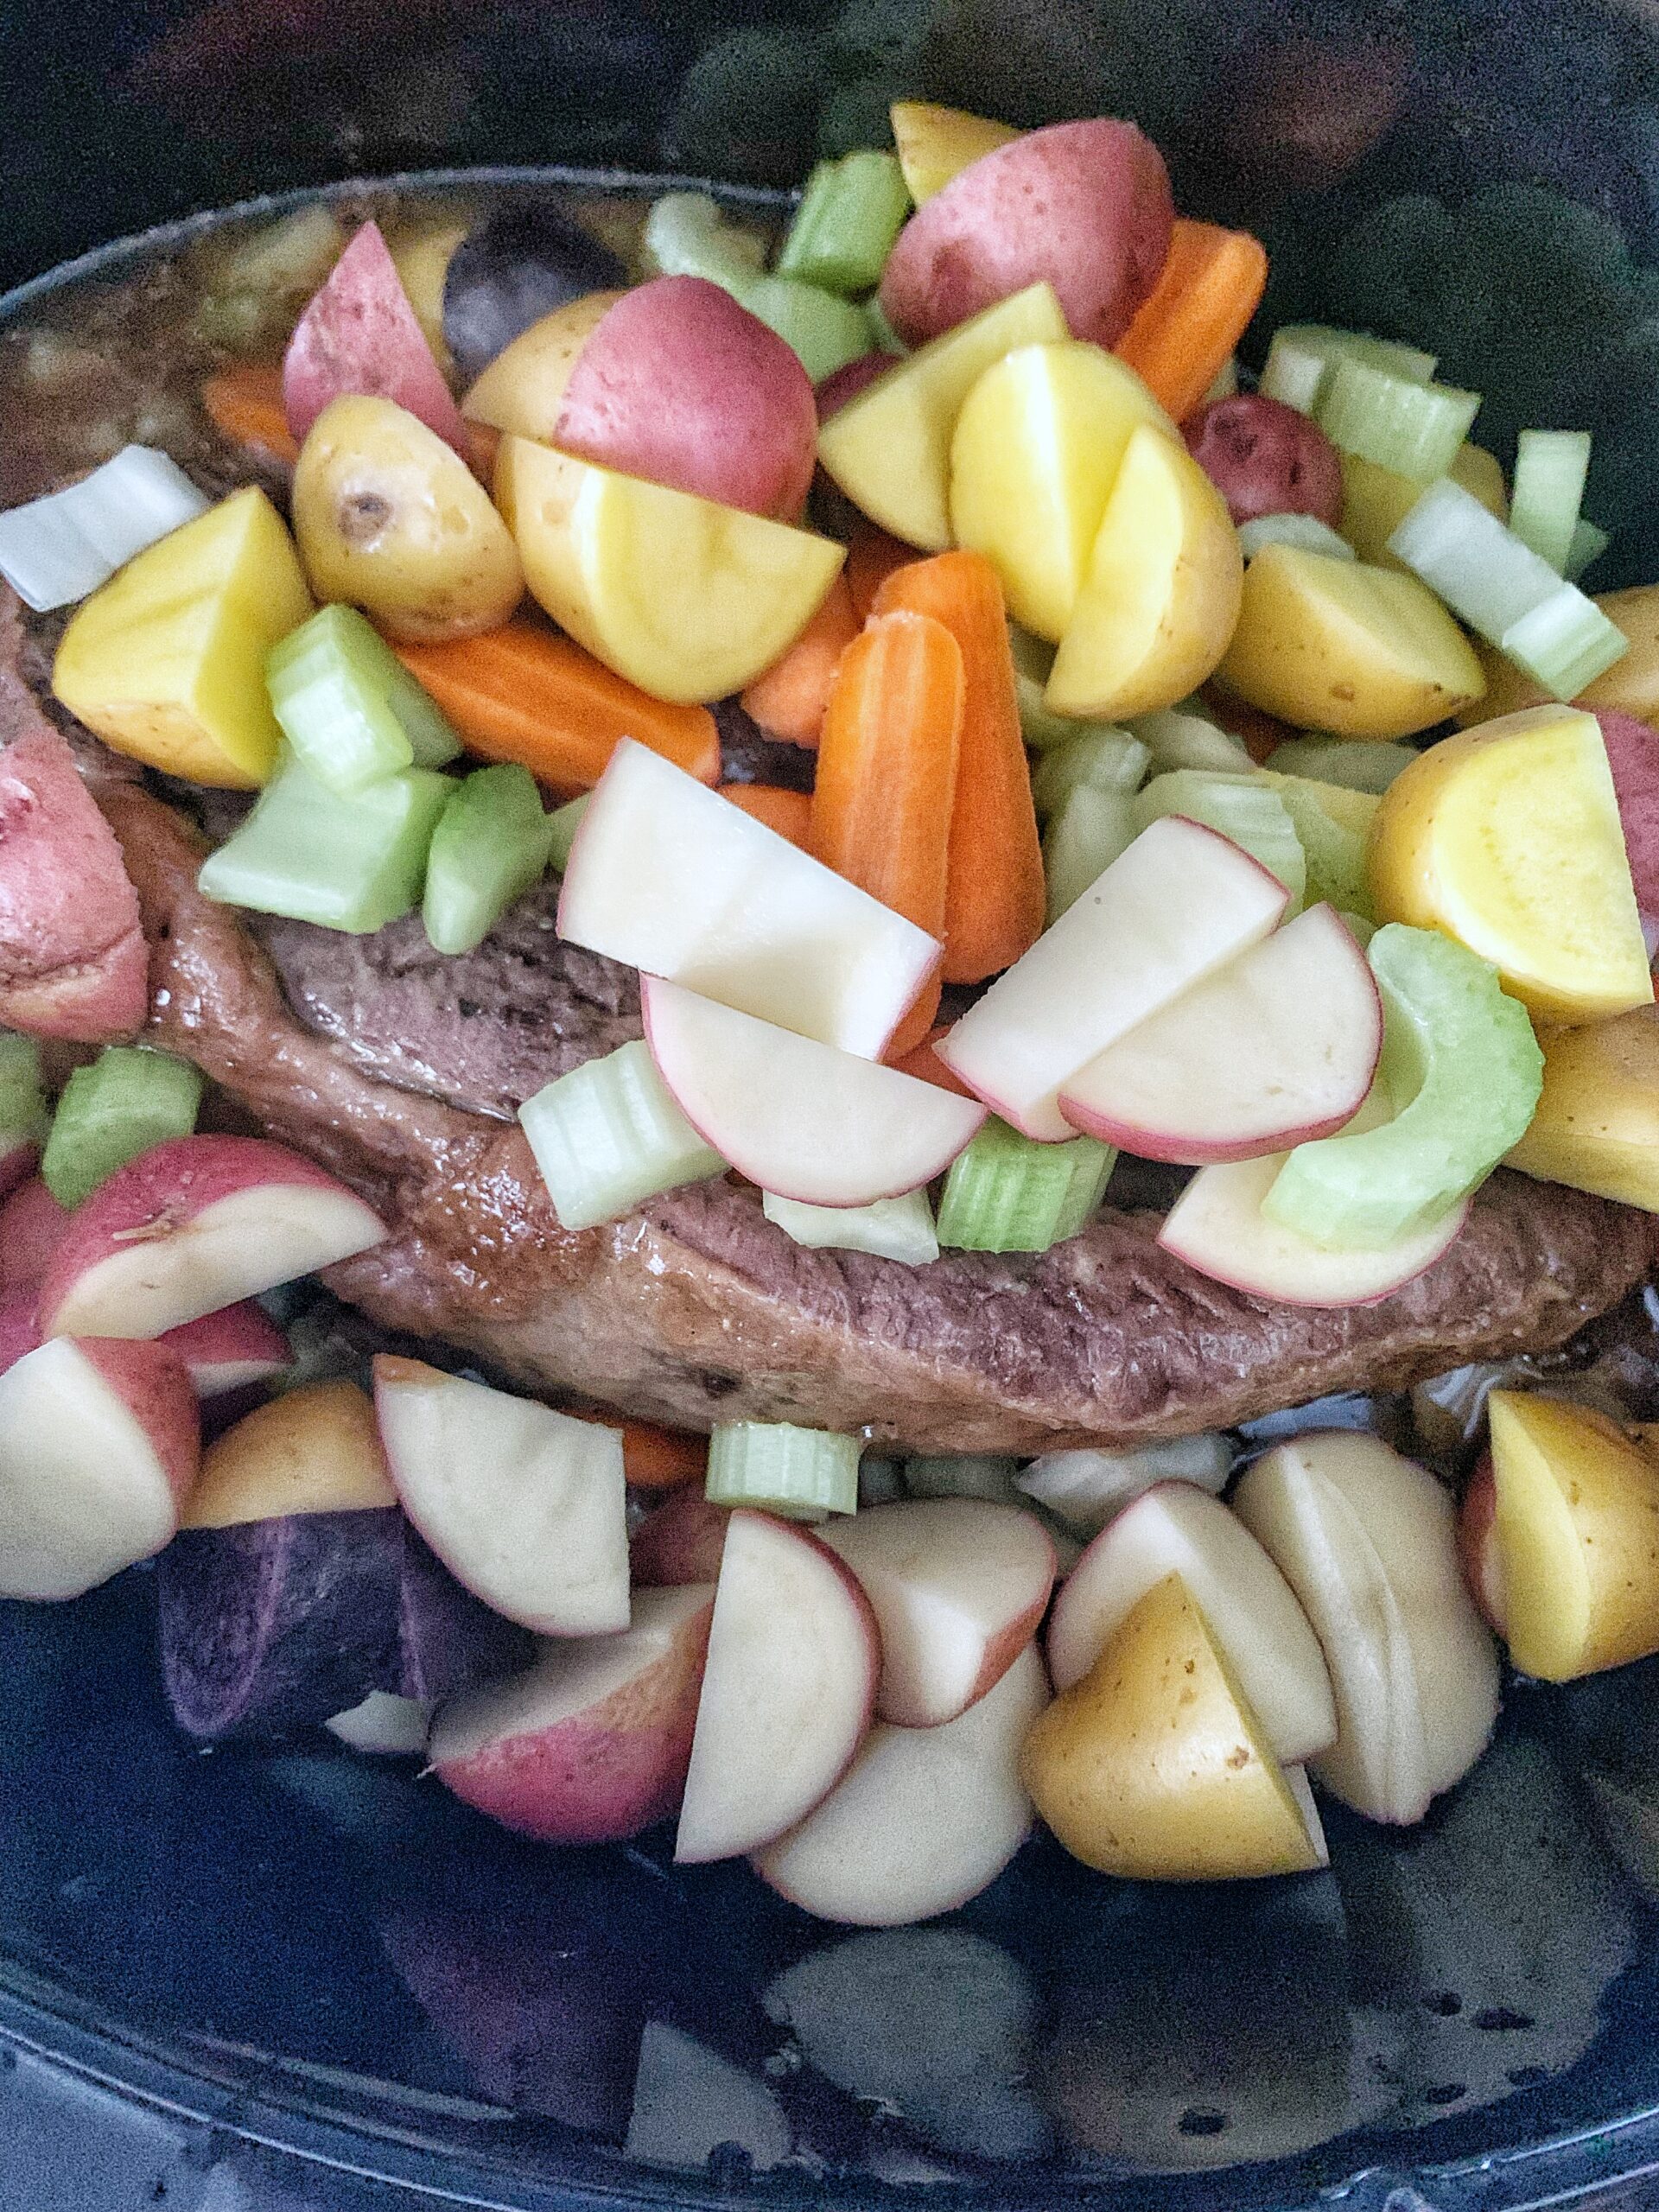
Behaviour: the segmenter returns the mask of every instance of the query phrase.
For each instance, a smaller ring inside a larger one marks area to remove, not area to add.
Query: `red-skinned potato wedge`
[[[755,784],[731,784],[720,786],[722,797],[804,851],[810,849],[811,799],[810,794],[780,787]]]
[[[37,1288],[68,1226],[71,1214],[54,1197],[45,1183],[37,1178],[26,1182],[0,1208],[0,1289]]]
[[[181,1507],[196,1478],[200,1452],[196,1404],[182,1365],[169,1351],[153,1344],[90,1339],[43,1344],[0,1375],[0,1595],[46,1599],[74,1598],[164,1547],[175,1534]]]
[[[856,358],[832,373],[815,388],[819,423],[823,423],[896,364],[894,354],[874,351]]]
[[[1175,421],[1183,423],[1199,404],[1230,359],[1260,303],[1268,276],[1268,255],[1259,241],[1249,234],[1177,216],[1173,224],[1168,253],[1156,287],[1137,311],[1115,350],[1145,381]]]
[[[1210,404],[1182,424],[1187,448],[1221,493],[1236,525],[1268,514],[1305,512],[1334,528],[1342,521],[1344,483],[1340,457],[1323,431],[1305,414],[1259,393],[1240,393]]]
[[[0,1294],[0,1374],[3,1372],[29,1353],[37,1349],[42,1340],[38,1325],[38,1301],[35,1286],[15,1287]]]
[[[142,1027],[148,1013],[148,955],[140,925],[137,899],[113,835],[79,775],[69,744],[58,732],[43,728],[26,732],[0,756],[0,1023],[34,1035],[96,1044],[130,1038]]]
[[[686,1484],[666,1497],[634,1530],[630,1545],[632,1578],[638,1587],[676,1586],[717,1580],[731,1509],[712,1503],[705,1497],[701,1481]]]
[[[1030,134],[972,163],[919,209],[900,234],[883,272],[880,302],[893,327],[909,345],[919,345],[1038,281],[1052,283],[1074,337],[1112,346],[1155,288],[1169,251],[1174,213],[1166,168],[1154,145],[1132,123],[1096,119],[1057,124]]]
[[[48,1269],[41,1291],[41,1330],[48,1338],[75,1334],[149,1338],[354,1255],[383,1240],[386,1230],[371,1209],[336,1179],[288,1148],[260,1139],[194,1135],[159,1144],[117,1171],[78,1210]]]
[[[1645,916],[1659,915],[1659,732],[1634,716],[1617,710],[1601,709],[1597,712],[1612,777],[1637,906]]]
[[[734,507],[787,521],[796,520],[804,506],[816,463],[817,409],[811,384],[795,351],[720,286],[694,276],[663,276],[636,287],[617,299],[583,343],[569,375],[552,442],[576,457]]]
[[[1465,1582],[1484,1621],[1500,1637],[1506,1632],[1506,1596],[1501,1559],[1497,1542],[1497,1487],[1491,1450],[1483,1452],[1464,1496],[1458,1522],[1458,1548]]]
[[[276,1378],[294,1366],[294,1352],[285,1335],[251,1298],[213,1312],[170,1331],[156,1341],[181,1361],[198,1397],[204,1401]]]
[[[858,634],[863,619],[856,610],[845,575],[837,577],[816,615],[785,653],[744,690],[741,704],[751,717],[769,736],[812,750],[818,745],[830,696],[842,656]]]
[[[340,256],[327,282],[310,302],[289,342],[283,365],[283,404],[289,432],[301,442],[330,403],[344,396],[387,397],[418,418],[470,463],[471,453],[467,430],[376,223],[365,222]]]

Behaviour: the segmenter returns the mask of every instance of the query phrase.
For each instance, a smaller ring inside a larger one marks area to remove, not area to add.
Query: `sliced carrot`
[[[621,1429],[625,1473],[627,1483],[634,1488],[667,1491],[695,1480],[701,1484],[706,1475],[709,1445],[708,1436],[678,1432],[651,1423],[625,1420],[610,1412],[587,1408],[566,1408],[571,1416],[590,1423]]]
[[[721,786],[721,794],[743,810],[804,849],[810,849],[812,801],[808,794],[780,787],[757,784],[727,784]]]
[[[881,583],[896,569],[918,560],[917,550],[873,527],[857,531],[851,539],[843,572],[859,622],[868,620]]]
[[[821,741],[811,817],[812,849],[820,860],[931,935],[942,934],[946,908],[950,823],[961,750],[965,688],[962,652],[950,629],[926,615],[903,610],[874,619],[843,655],[831,693]],[[939,987],[937,980],[924,989],[893,1042],[899,1051],[926,1033],[938,1009]]]
[[[1234,350],[1261,302],[1269,264],[1265,247],[1252,235],[1178,217],[1165,266],[1153,294],[1140,308],[1116,347],[1119,356],[1138,372],[1179,423],[1195,411]]]
[[[967,1098],[976,1096],[945,1063],[936,1050],[939,1041],[949,1033],[949,1024],[932,1027],[919,1043],[896,1056],[890,1051],[884,1057],[887,1064],[912,1077]]]
[[[772,737],[814,750],[817,746],[831,686],[842,655],[862,625],[844,577],[838,576],[817,613],[789,649],[743,692],[742,704],[753,721]]]
[[[1020,718],[1005,599],[998,574],[983,555],[960,550],[912,563],[892,573],[876,594],[877,618],[901,609],[930,617],[952,632],[962,654],[965,683],[960,761],[950,825],[943,980],[958,983],[979,982],[1013,964],[1039,937],[1046,919],[1044,866]]]
[[[283,405],[281,369],[276,367],[240,366],[211,376],[202,385],[200,396],[204,410],[218,429],[238,445],[269,459],[290,465],[298,460],[299,445],[289,429]]]
[[[530,618],[521,617],[493,632],[453,643],[396,645],[398,655],[435,698],[471,752],[490,760],[519,762],[554,791],[569,797],[594,786],[620,739],[632,737],[709,785],[718,782],[721,758],[718,729],[708,709],[661,702],[613,672],[576,645]]]

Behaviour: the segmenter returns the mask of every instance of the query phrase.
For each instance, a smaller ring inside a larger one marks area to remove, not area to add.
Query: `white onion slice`
[[[168,455],[153,448],[131,444],[77,484],[0,514],[0,572],[32,610],[42,613],[87,597],[137,554],[207,510],[210,503]]]

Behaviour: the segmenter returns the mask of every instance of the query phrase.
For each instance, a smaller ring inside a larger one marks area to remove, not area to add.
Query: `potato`
[[[308,575],[319,599],[359,605],[397,639],[438,642],[490,631],[505,623],[524,593],[524,575],[512,534],[468,467],[437,435],[392,401],[374,397],[334,400],[308,434],[296,470],[293,497],[294,527]]]
[[[283,365],[283,404],[289,431],[302,441],[329,404],[342,396],[378,395],[397,403],[463,455],[468,451],[465,426],[378,225],[369,221],[360,228],[304,313],[288,346]]]
[[[917,207],[934,196],[970,164],[1017,139],[1020,134],[1010,126],[953,108],[921,101],[904,100],[893,102],[890,113],[893,139],[906,184]]]
[[[1174,214],[1167,173],[1160,153],[1133,124],[1100,119],[1051,125],[975,161],[925,203],[902,232],[887,262],[879,298],[891,325],[908,344],[918,345],[1041,280],[1052,283],[1073,336],[1111,346],[1155,286],[1167,255]]]
[[[1532,1175],[1659,1213],[1659,1007],[1642,1007],[1614,1019],[1545,1033],[1543,1090],[1531,1124],[1507,1164]]]
[[[452,258],[468,233],[469,225],[464,219],[450,219],[413,229],[388,243],[393,264],[432,353],[447,376],[454,366],[444,332],[444,302],[446,282]]]
[[[1363,560],[1403,572],[1403,564],[1387,550],[1387,540],[1426,487],[1354,454],[1343,454],[1340,530]],[[1495,456],[1466,441],[1454,457],[1447,474],[1500,520],[1507,520],[1508,505],[1503,473]]]
[[[1241,394],[1211,402],[1183,426],[1188,448],[1222,493],[1236,525],[1268,514],[1304,512],[1336,527],[1343,510],[1342,458],[1319,426],[1300,411],[1260,394]]]
[[[1594,602],[1630,639],[1630,651],[1587,688],[1575,702],[1594,712],[1611,708],[1659,728],[1659,583],[1626,588],[1597,595]],[[1548,696],[1495,649],[1483,648],[1480,654],[1488,677],[1488,691],[1478,710],[1461,713],[1458,719],[1465,725],[1549,702]]]
[[[489,364],[465,395],[461,408],[466,419],[506,432],[551,443],[563,404],[565,392],[579,355],[601,320],[624,296],[620,290],[591,292],[555,308],[526,328]]]
[[[1260,551],[1245,569],[1239,622],[1215,675],[1224,690],[1300,728],[1329,730],[1343,736],[1388,740],[1408,736],[1439,723],[1482,695],[1485,681],[1472,648],[1441,605],[1416,578],[1277,543]]]

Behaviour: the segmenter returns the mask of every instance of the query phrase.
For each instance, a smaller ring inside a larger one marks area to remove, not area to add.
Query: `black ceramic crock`
[[[973,1906],[925,1928],[870,1936],[812,1923],[734,1867],[676,1872],[664,1847],[555,1854],[495,1831],[431,1788],[324,1748],[201,1755],[172,1732],[156,1687],[149,1576],[138,1571],[73,1608],[0,1608],[0,2202],[19,2212],[389,2212],[424,2201],[550,2211],[597,2206],[1104,2207],[1204,2212],[1334,2202],[1373,2212],[1644,2202],[1659,2160],[1659,1840],[1641,1808],[1659,1764],[1659,1662],[1570,1694],[1514,1694],[1496,1750],[1422,1831],[1396,1837],[1338,1816],[1329,1874],[1248,1888],[1163,1891],[1100,1882],[1039,1841]],[[49,289],[53,266],[115,237],[247,197],[410,170],[563,166],[787,190],[817,154],[872,141],[893,96],[929,96],[1027,124],[1101,111],[1136,116],[1167,149],[1185,207],[1256,227],[1274,249],[1273,311],[1363,323],[1433,347],[1456,380],[1504,394],[1490,429],[1591,420],[1605,433],[1590,511],[1618,530],[1616,581],[1659,576],[1647,456],[1659,463],[1659,39],[1641,16],[1560,0],[1263,4],[1263,0],[848,0],[836,10],[644,0],[69,0],[0,10],[1,283]],[[1497,183],[1533,188],[1500,200],[1471,257],[1464,210]],[[635,2111],[641,2056],[658,2094]]]

